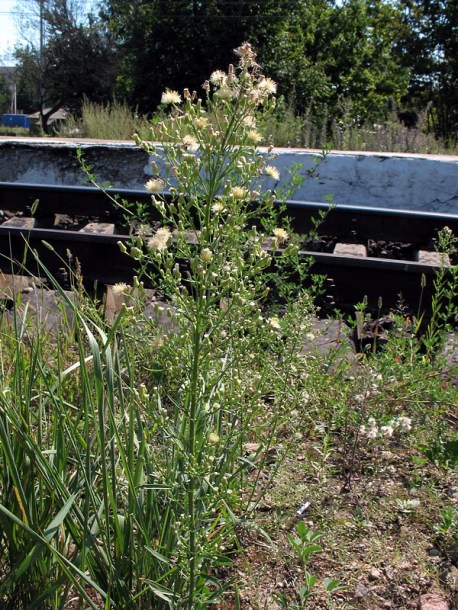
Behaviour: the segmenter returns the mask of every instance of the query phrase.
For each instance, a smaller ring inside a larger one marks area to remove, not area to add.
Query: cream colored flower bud
[[[221,99],[225,100],[229,100],[233,98],[233,92],[230,88],[226,86],[223,86],[214,94]]]
[[[227,312],[229,308],[229,303],[227,298],[226,297],[222,297],[220,300],[220,308],[223,312]]]
[[[279,324],[278,318],[274,317],[270,317],[272,318],[269,318],[268,322],[271,327],[277,330],[281,329],[280,322]]]
[[[247,138],[251,143],[255,144],[259,143],[262,139],[262,135],[256,130],[252,129],[247,132]]]
[[[219,442],[220,438],[218,434],[214,432],[211,432],[208,437],[210,444],[216,444]]]
[[[231,193],[232,197],[236,200],[241,200],[245,199],[248,193],[247,189],[243,187],[236,186],[232,188]]]
[[[212,208],[211,208],[214,213],[219,213],[223,211],[224,211],[224,204],[220,201],[216,201],[212,206]]]
[[[201,116],[196,118],[195,123],[196,126],[199,130],[205,128],[208,124],[208,118],[206,117]]]
[[[204,248],[201,253],[201,257],[203,261],[207,263],[211,261],[213,259],[213,255],[212,251],[208,248]]]

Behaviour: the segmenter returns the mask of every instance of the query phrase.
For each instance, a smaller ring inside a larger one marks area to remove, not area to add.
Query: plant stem
[[[201,336],[201,329],[202,293],[202,289],[198,294],[197,302],[195,324],[193,331],[193,344],[190,392],[190,401],[188,443],[190,473],[187,491],[187,501],[190,527],[189,538],[189,591],[187,605],[188,610],[193,610],[194,602],[194,595],[196,572],[196,521],[195,498],[195,481],[196,477],[195,470],[196,419],[198,403],[198,385],[200,366]]]

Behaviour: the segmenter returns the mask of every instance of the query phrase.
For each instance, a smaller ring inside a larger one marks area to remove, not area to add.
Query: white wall
[[[335,203],[430,211],[438,211],[458,214],[458,156],[416,155],[379,153],[339,152],[331,153],[317,165],[315,177],[309,177],[308,171],[320,156],[320,152],[301,149],[278,149],[278,158],[269,163],[277,166],[284,181],[288,168],[299,162],[302,166],[300,173],[305,178],[302,186],[293,197],[299,200],[325,202],[327,196],[332,196]],[[100,182],[119,187],[141,189],[152,172],[146,155],[131,143],[44,139],[0,138],[0,181],[49,184],[85,185],[87,181],[76,160],[76,150],[81,147]],[[272,188],[278,187],[271,179],[266,185]]]

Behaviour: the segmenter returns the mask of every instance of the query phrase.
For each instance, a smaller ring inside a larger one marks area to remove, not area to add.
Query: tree
[[[150,112],[156,108],[165,87],[181,90],[186,87],[199,91],[208,74],[217,68],[223,69],[235,59],[232,50],[246,40],[250,40],[259,49],[274,41],[274,32],[278,31],[279,24],[287,15],[287,11],[283,10],[285,4],[291,4],[290,0],[149,0],[135,0],[127,4],[124,0],[107,0],[104,16],[109,28],[115,35],[122,57],[122,66],[118,92],[143,111]]]
[[[0,114],[6,113],[10,111],[11,107],[11,91],[6,79],[4,75],[0,73]]]
[[[290,102],[299,112],[311,107],[315,117],[339,118],[351,108],[354,118],[362,121],[380,119],[388,112],[393,102],[399,102],[407,90],[408,70],[404,67],[397,53],[397,32],[403,16],[395,3],[382,0],[349,0],[337,3],[333,0],[308,0],[304,2],[297,2],[282,25],[282,29],[275,44],[260,50],[260,56],[264,60],[269,72],[279,83],[279,92],[290,98]]]
[[[326,104],[332,92],[332,86],[327,69],[329,61],[327,57],[326,49],[332,15],[335,9],[333,0],[311,0],[307,2],[300,2],[292,3],[286,19],[282,21],[273,45],[271,41],[266,41],[259,51],[260,59],[268,72],[279,84],[279,94],[284,96],[296,110],[303,111],[312,104],[316,106]]]
[[[342,100],[351,100],[356,115],[363,119],[379,116],[389,110],[391,100],[399,101],[406,92],[408,73],[396,52],[396,29],[402,21],[402,15],[395,3],[387,0],[347,0],[342,3],[335,0],[153,0],[136,0],[128,4],[123,0],[106,0],[105,17],[110,30],[114,32],[123,58],[118,93],[143,111],[154,111],[166,86],[178,90],[188,87],[199,90],[207,74],[216,68],[224,69],[234,59],[232,49],[248,39],[256,49],[261,65],[279,83],[278,91],[298,113],[312,106],[316,115],[324,115],[331,109],[333,116],[338,115]]]
[[[28,113],[33,112],[40,107],[41,101],[40,91],[41,77],[40,60],[38,50],[30,45],[15,48],[14,54],[17,65],[16,73],[17,93],[17,101],[18,107]]]
[[[396,51],[402,15],[395,3],[382,0],[348,0],[336,9],[331,24],[332,31],[337,33],[329,39],[328,55],[332,58],[328,73],[334,86],[332,99],[335,103],[341,97],[352,99],[357,118],[378,120],[386,115],[393,103],[399,103],[407,88],[409,74],[407,68],[402,65]]]
[[[20,94],[28,104],[38,104],[42,114],[42,125],[45,131],[49,117],[58,109],[64,106],[74,109],[78,109],[84,97],[96,101],[106,100],[112,94],[115,78],[113,45],[108,35],[91,16],[85,24],[79,23],[66,0],[43,0],[41,8],[41,17],[45,25],[45,36],[41,36],[40,47],[32,43],[16,50],[16,57],[19,64]],[[42,112],[45,105],[49,106],[48,111]]]
[[[105,100],[111,96],[115,79],[114,56],[112,49],[112,42],[106,33],[94,19],[90,17],[87,25],[78,24],[68,10],[65,2],[60,2],[46,16],[49,26],[49,37],[44,52],[44,80],[46,84],[48,97],[55,100],[55,105],[60,107],[64,105],[77,109],[84,97],[97,102]]]
[[[405,34],[400,52],[404,65],[411,67],[411,75],[408,94],[406,101],[414,108],[424,108],[430,106],[429,118],[437,136],[444,138],[456,139],[458,135],[458,6],[455,0],[402,0]]]

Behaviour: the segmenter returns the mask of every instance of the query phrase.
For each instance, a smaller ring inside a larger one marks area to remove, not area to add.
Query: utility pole
[[[39,0],[40,12],[40,29],[39,52],[40,90],[40,106],[39,110],[40,114],[40,124],[43,131],[44,129],[43,113],[44,99],[44,86],[43,79],[44,69],[43,60],[44,38],[44,0]]]

